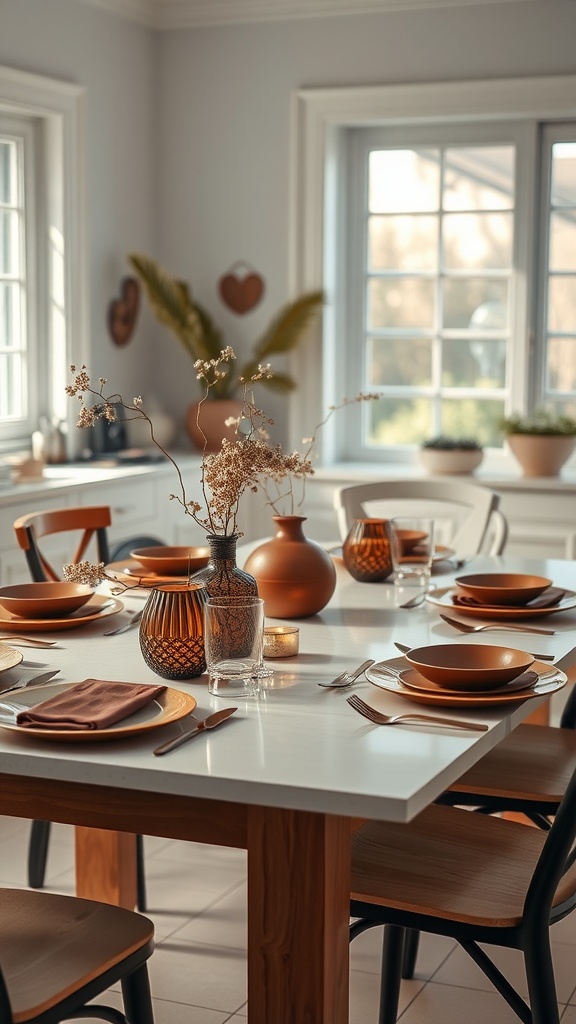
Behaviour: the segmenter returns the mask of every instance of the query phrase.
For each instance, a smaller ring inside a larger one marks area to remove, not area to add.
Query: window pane
[[[371,328],[401,327],[406,328],[432,328],[434,319],[434,282],[425,279],[399,278],[372,279],[369,283],[369,324]]]
[[[560,277],[552,277],[549,281],[548,327],[551,332],[576,333],[576,276],[571,275]]]
[[[552,172],[551,201],[553,206],[576,205],[576,142],[562,142],[552,145]]]
[[[441,414],[442,432],[446,434],[476,437],[482,445],[492,447],[501,446],[502,440],[501,432],[498,425],[500,420],[504,415],[504,401],[476,398],[458,398],[441,400]]]
[[[20,347],[21,341],[20,308],[18,299],[19,288],[16,283],[0,283],[0,347]]]
[[[552,214],[550,220],[549,266],[551,270],[576,270],[576,210],[570,210],[566,209]]]
[[[510,146],[498,147],[465,147],[446,150],[445,162],[444,208],[448,210],[512,209],[514,204],[514,149]]]
[[[386,385],[391,386],[408,386],[425,387],[431,384],[432,361],[430,341],[426,339],[404,338],[372,338],[369,344],[368,355],[368,388]]]
[[[414,272],[436,270],[438,263],[438,218],[423,215],[411,217],[405,216],[371,217],[368,224],[369,236],[369,257],[371,269],[378,270],[397,270]]]
[[[482,327],[490,328],[505,327],[507,315],[508,293],[508,281],[471,277],[462,279],[448,278],[443,280],[443,324],[445,328]]]
[[[22,363],[18,355],[5,355],[0,355],[0,418],[19,418],[26,414],[23,400]]]
[[[505,383],[506,345],[504,340],[463,339],[445,339],[443,347],[442,387],[492,388],[503,388]]]
[[[374,445],[393,445],[391,446],[418,444],[431,435],[433,430],[432,403],[430,399],[419,396],[412,398],[383,398],[376,402],[367,403],[369,414],[369,432],[368,443]]]
[[[14,276],[18,275],[19,265],[18,223],[18,215],[16,211],[4,210],[0,209],[0,274]]]
[[[576,391],[576,337],[567,338],[550,338],[548,345],[548,386],[551,390],[564,392]]]
[[[14,143],[7,140],[0,140],[0,203],[4,203],[10,205],[15,205],[17,201],[17,183],[15,158],[16,154],[15,150],[16,148]]]
[[[507,213],[500,214],[447,214],[443,222],[443,255],[445,267],[451,269],[481,268],[498,269],[507,269],[511,265],[513,222],[512,215]]]
[[[369,210],[374,213],[432,211],[439,209],[440,177],[440,153],[436,150],[426,150],[407,149],[403,150],[376,150],[369,154]]]

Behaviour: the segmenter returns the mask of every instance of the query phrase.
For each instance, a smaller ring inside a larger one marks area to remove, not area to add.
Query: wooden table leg
[[[103,901],[132,910],[137,904],[136,859],[136,835],[76,826],[75,834],[76,890],[77,895],[85,898]]]
[[[256,1024],[347,1024],[349,1017],[349,968],[348,935],[350,884],[350,819],[286,810],[253,807],[248,809],[248,1023]]]

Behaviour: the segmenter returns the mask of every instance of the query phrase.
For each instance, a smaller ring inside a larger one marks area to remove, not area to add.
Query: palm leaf
[[[152,310],[159,321],[173,331],[189,353],[195,359],[207,359],[212,357],[206,345],[201,318],[186,283],[177,280],[152,259],[138,254],[132,254],[127,257],[143,284]]]
[[[304,295],[292,302],[285,305],[273,319],[263,334],[255,345],[253,358],[256,363],[262,363],[268,356],[287,352],[293,349],[300,340],[306,329],[325,301],[323,291],[316,291]]]

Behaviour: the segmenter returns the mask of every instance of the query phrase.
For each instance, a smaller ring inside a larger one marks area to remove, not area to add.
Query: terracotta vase
[[[568,435],[552,435],[522,434],[508,435],[508,444],[513,454],[520,464],[525,477],[543,477],[558,476],[564,463],[568,460],[572,453],[576,444],[576,437]]]
[[[277,531],[274,537],[254,550],[245,562],[245,569],[253,575],[257,581],[259,596],[264,599],[265,616],[273,618],[302,618],[312,616],[326,606],[334,592],[336,584],[336,571],[330,555],[317,543],[306,538],[302,527],[307,517],[297,516],[273,516]]]
[[[390,531],[388,520],[382,519],[368,518],[370,519],[356,519],[350,529],[343,546],[343,561],[348,571],[353,578],[361,582],[376,582],[386,579],[393,572]]]
[[[194,446],[201,451],[212,452],[220,450],[222,438],[233,441],[237,438],[235,425],[227,426],[225,421],[231,417],[239,418],[242,408],[242,401],[234,399],[207,399],[200,402],[195,402],[190,405],[185,416],[185,428]]]
[[[166,583],[158,585],[152,589],[144,607],[139,629],[140,648],[145,661],[149,668],[163,678],[177,680],[190,679],[202,674],[206,667],[204,648],[204,607],[207,593],[201,584]]]
[[[192,575],[190,583],[202,583],[208,596],[214,597],[219,596],[227,597],[242,596],[259,596],[258,585],[256,579],[246,571],[239,568],[236,563],[236,554],[237,536],[208,535],[207,539],[210,547],[210,557],[207,565]]]

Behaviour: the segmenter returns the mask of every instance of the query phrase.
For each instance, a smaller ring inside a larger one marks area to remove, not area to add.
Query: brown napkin
[[[483,602],[471,596],[457,593],[451,597],[453,604],[461,606],[480,607],[485,607],[503,609],[520,609],[524,608],[531,609],[545,608],[554,606],[560,602],[565,595],[565,591],[557,587],[549,586],[542,594],[525,604],[511,605],[495,605],[488,602]]]
[[[148,704],[166,689],[166,685],[153,685],[92,679],[86,679],[25,711],[18,713],[16,723],[24,728],[31,727],[65,730],[84,730],[103,729],[127,717]]]

